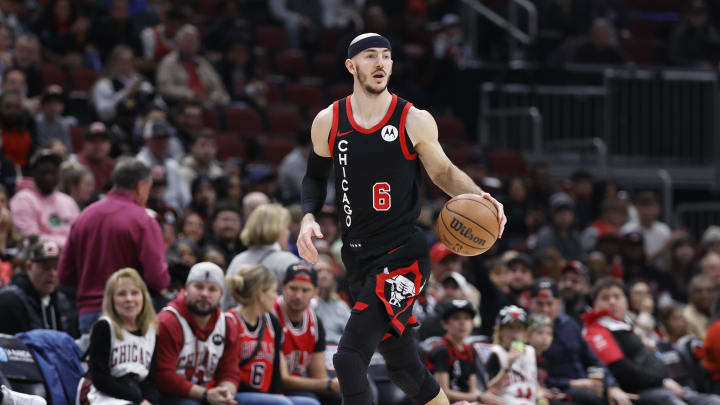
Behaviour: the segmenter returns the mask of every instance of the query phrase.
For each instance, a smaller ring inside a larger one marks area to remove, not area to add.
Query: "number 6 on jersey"
[[[373,208],[377,211],[388,211],[391,206],[390,185],[386,182],[380,182],[374,184],[373,189]]]

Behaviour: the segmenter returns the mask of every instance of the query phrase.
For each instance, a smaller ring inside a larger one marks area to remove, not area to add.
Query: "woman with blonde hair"
[[[287,369],[285,358],[281,353],[283,337],[283,328],[277,318],[272,313],[277,296],[278,283],[275,274],[262,265],[243,264],[238,267],[234,274],[226,276],[226,294],[231,295],[240,305],[227,311],[237,323],[239,344],[243,349],[239,365],[241,378],[238,384],[238,393],[235,399],[239,404],[248,405],[321,405],[316,399],[308,397],[276,395],[282,393],[282,381],[292,379]],[[245,348],[251,348],[250,354]]]
[[[92,198],[95,187],[95,181],[93,173],[87,168],[76,161],[68,160],[60,165],[59,187],[60,191],[64,192],[74,199],[80,209],[83,209]]]
[[[288,266],[302,260],[291,253],[286,251],[289,234],[290,215],[287,209],[278,204],[265,204],[256,208],[249,216],[240,236],[241,241],[248,249],[236,256],[229,265],[227,275],[235,274],[240,266],[244,264],[261,264],[275,275],[276,279],[282,279]],[[222,303],[222,308],[226,310],[235,306],[236,302],[230,294],[225,294]]]
[[[107,281],[102,306],[103,314],[93,327],[90,338],[89,361],[89,373],[91,381],[85,380],[80,389],[81,402],[85,396],[89,404],[118,405],[130,403],[145,405],[158,404],[159,394],[154,385],[154,372],[156,360],[156,342],[157,320],[148,289],[138,272],[131,268],[124,268],[114,272]]]

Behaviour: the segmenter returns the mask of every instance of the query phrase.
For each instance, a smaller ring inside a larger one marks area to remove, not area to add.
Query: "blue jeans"
[[[235,398],[238,404],[247,405],[320,405],[320,402],[316,399],[310,397],[294,396],[285,396],[266,393],[250,392],[239,392]],[[179,404],[160,404],[163,405],[181,405]],[[189,404],[180,404],[183,405],[191,405]]]
[[[187,397],[182,397],[170,396],[160,395],[159,402],[160,405],[200,405],[202,401]]]
[[[88,334],[96,320],[102,315],[102,312],[90,312],[88,313],[80,314],[78,320],[78,324],[79,330],[81,334]]]

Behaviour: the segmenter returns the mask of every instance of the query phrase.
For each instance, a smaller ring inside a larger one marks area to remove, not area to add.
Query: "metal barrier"
[[[720,202],[705,202],[701,203],[687,203],[679,204],[675,210],[675,227],[683,227],[689,230],[692,235],[699,241],[703,233],[709,225],[720,225]]]
[[[487,111],[483,114],[479,125],[483,128],[482,133],[488,136],[482,143],[485,145],[491,144],[495,147],[510,148],[521,150],[531,150],[537,154],[543,153],[542,117],[539,111],[536,107],[517,107],[519,108],[497,109]],[[492,128],[493,118],[497,118],[497,128]]]

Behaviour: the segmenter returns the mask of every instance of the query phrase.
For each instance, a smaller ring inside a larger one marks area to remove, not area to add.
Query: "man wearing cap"
[[[77,289],[77,303],[80,314],[79,325],[81,332],[87,333],[100,314],[105,284],[112,273],[121,268],[130,267],[138,269],[151,292],[156,295],[168,286],[170,279],[166,261],[161,229],[157,222],[146,213],[145,206],[152,183],[148,166],[132,158],[125,158],[116,165],[113,175],[114,187],[105,198],[87,207],[73,225],[59,265],[59,275],[61,284]]]
[[[14,334],[35,329],[52,329],[66,332],[75,338],[79,336],[77,324],[77,310],[73,301],[58,288],[58,260],[60,256],[60,248],[54,241],[40,240],[31,246],[26,271],[15,275],[12,279],[12,284],[0,290],[0,333]]]
[[[672,241],[672,231],[670,227],[663,222],[659,221],[661,213],[661,207],[656,195],[653,191],[647,190],[643,190],[636,194],[634,200],[634,206],[637,212],[637,216],[621,227],[621,233],[626,234],[633,231],[637,231],[642,233],[644,242],[644,250],[649,262],[655,263],[656,259],[662,255],[669,247]]]
[[[69,130],[70,126],[78,122],[74,117],[62,117],[65,106],[65,100],[62,87],[55,84],[48,87],[43,95],[41,100],[40,111],[35,117],[37,143],[42,146],[46,146],[54,139],[60,139],[68,150],[72,150],[72,144],[70,139]]]
[[[15,193],[10,202],[10,207],[13,214],[13,224],[23,236],[39,235],[48,240],[56,242],[60,248],[64,246],[69,235],[71,225],[79,215],[79,209],[77,203],[68,195],[58,190],[60,157],[47,149],[41,149],[33,157],[30,164],[33,176],[33,183]]]
[[[100,193],[105,191],[111,182],[113,170],[115,166],[115,161],[110,156],[110,151],[111,147],[109,135],[105,125],[101,122],[93,122],[85,133],[85,135],[82,152],[77,154],[77,161],[91,171],[95,179],[95,193]]]
[[[467,282],[467,278],[462,275],[463,272],[461,258],[453,252],[442,242],[436,242],[431,249],[430,253],[431,263],[431,272],[430,285],[428,291],[435,295],[438,300],[444,300],[442,294],[442,290],[438,291],[438,287],[440,287],[445,277],[451,273],[456,273],[462,276],[462,282],[458,283],[464,294],[466,299],[472,303],[476,309],[480,304],[480,294],[476,287]]]
[[[548,378],[546,383],[548,388],[557,388],[571,396],[573,402],[582,405],[603,405],[604,388],[607,387],[606,395],[611,405],[631,405],[626,393],[620,389],[612,374],[604,366],[590,348],[582,335],[580,325],[567,315],[560,314],[561,302],[557,285],[552,279],[542,278],[535,281],[530,291],[530,307],[532,312],[547,315],[553,322],[553,341],[550,347],[545,351],[543,356],[546,362]],[[591,367],[600,367],[604,369],[604,382],[588,379],[587,369]]]
[[[645,242],[643,233],[638,230],[630,230],[622,233],[620,249],[623,279],[627,282],[634,280],[640,280],[644,281],[650,286],[653,296],[656,297],[662,292],[670,292],[674,283],[671,276],[666,272],[661,271],[647,260],[647,256],[644,249]]]
[[[283,327],[284,335],[282,353],[285,357],[289,373],[289,377],[283,381],[284,387],[287,391],[303,391],[316,394],[323,403],[340,404],[339,394],[340,390],[337,378],[328,378],[325,360],[325,331],[322,323],[310,306],[310,302],[317,292],[317,272],[309,265],[302,263],[294,263],[287,268],[283,282],[282,295],[277,298],[274,308],[274,312]]]
[[[578,261],[570,261],[562,269],[559,284],[560,295],[563,301],[565,313],[574,319],[579,324],[583,324],[580,315],[590,309],[588,300],[591,287],[588,268],[582,262]]]
[[[167,175],[167,190],[165,196],[165,201],[178,212],[182,212],[189,204],[191,200],[191,194],[188,186],[184,179],[178,162],[170,156],[170,139],[174,132],[174,128],[165,120],[149,121],[145,126],[143,134],[146,144],[140,151],[137,156],[139,160],[151,167],[158,166],[164,167]]]
[[[474,349],[469,345],[464,343],[464,339],[471,335],[473,328],[473,319],[476,315],[476,311],[467,300],[453,299],[438,305],[442,326],[446,333],[442,340],[435,342],[429,351],[425,359],[426,364],[446,394],[451,403],[466,401],[471,403],[476,402],[488,405],[501,405],[502,403],[499,397],[490,392],[483,392],[483,388],[487,385],[487,380],[481,370],[479,370]]]
[[[158,314],[157,363],[155,382],[162,395],[160,405],[236,405],[234,398],[237,390],[237,383],[240,379],[239,365],[240,347],[237,343],[238,338],[236,325],[219,309],[219,303],[224,291],[224,273],[220,267],[210,262],[202,262],[194,265],[188,274],[185,292],[182,293]],[[211,381],[215,382],[213,388],[206,388]]]
[[[535,238],[534,249],[535,252],[542,251],[550,248],[554,248],[558,250],[566,260],[579,260],[582,254],[579,234],[573,227],[575,216],[574,211],[575,203],[567,193],[559,192],[552,195],[550,199],[551,223],[544,226],[539,230]]]

